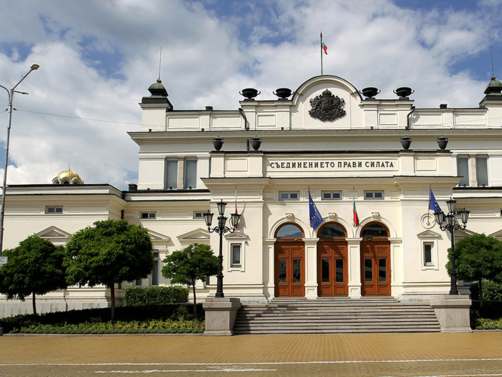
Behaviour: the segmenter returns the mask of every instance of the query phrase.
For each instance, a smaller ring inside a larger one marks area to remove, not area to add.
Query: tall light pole
[[[451,242],[451,272],[450,274],[451,278],[451,282],[450,295],[458,295],[457,284],[455,261],[455,254],[454,250],[455,238],[455,230],[465,229],[467,224],[470,212],[464,208],[463,210],[459,211],[461,216],[462,226],[457,222],[455,218],[455,211],[456,201],[450,198],[447,203],[449,213],[446,215],[444,215],[443,211],[435,212],[435,216],[436,222],[439,226],[442,231],[446,230],[450,232]]]
[[[14,93],[29,94],[25,92],[21,92],[15,90],[18,85],[33,71],[39,68],[39,64],[33,64],[31,67],[29,72],[25,74],[21,80],[10,90],[5,87],[1,84],[0,86],[8,92],[9,98],[9,120],[8,124],[6,144],[5,153],[5,162],[3,179],[2,192],[2,201],[0,217],[0,256],[2,255],[3,245],[4,222],[5,208],[6,188],[7,178],[8,158],[9,154],[10,134],[12,121],[13,101]]]
[[[218,224],[211,230],[211,226],[213,215],[213,213],[208,212],[203,214],[206,224],[210,233],[215,232],[219,234],[219,267],[217,277],[217,289],[215,297],[220,298],[224,298],[223,289],[223,257],[222,252],[223,238],[223,234],[228,232],[232,233],[235,232],[237,226],[241,215],[237,213],[231,213],[231,224],[232,228],[227,227],[226,224],[227,217],[224,216],[225,209],[226,203],[222,200],[217,204],[219,215],[218,220]]]

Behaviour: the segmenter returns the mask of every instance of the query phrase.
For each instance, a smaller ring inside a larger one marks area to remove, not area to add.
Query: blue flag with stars
[[[309,191],[309,212],[310,222],[311,226],[315,229],[323,222],[323,220],[318,211],[316,206],[311,197],[310,190]]]
[[[437,213],[435,212],[440,212],[442,211],[439,205],[436,200],[434,195],[432,191],[432,189],[430,189],[430,193],[429,210],[435,211],[433,212]]]

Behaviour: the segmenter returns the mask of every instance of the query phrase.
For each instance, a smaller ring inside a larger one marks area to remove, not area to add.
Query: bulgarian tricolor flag
[[[322,42],[321,47],[325,54],[327,55],[327,50],[328,48],[324,42]]]
[[[356,207],[355,198],[355,193],[353,188],[353,220],[354,224],[356,227],[360,225],[358,216]]]

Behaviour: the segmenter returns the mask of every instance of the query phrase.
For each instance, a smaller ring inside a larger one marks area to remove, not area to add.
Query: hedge
[[[135,306],[154,305],[167,304],[184,303],[188,302],[189,289],[179,286],[170,286],[168,287],[129,287],[125,289],[124,302],[126,307]]]
[[[30,327],[40,325],[73,324],[107,322],[111,320],[111,312],[110,308],[98,308],[96,309],[74,310],[63,312],[46,313],[41,315],[22,315],[0,319],[0,325],[6,334],[13,329],[19,329],[22,327]],[[116,307],[115,320],[123,322],[161,320],[159,321],[174,320],[193,320],[192,312],[193,304],[171,304],[167,305],[155,305],[128,307]],[[204,320],[204,312],[202,304],[197,304],[198,320]]]
[[[484,300],[502,300],[502,284],[491,281],[482,281],[483,297]],[[471,298],[474,300],[479,300],[479,284],[474,282],[470,288],[471,294]]]

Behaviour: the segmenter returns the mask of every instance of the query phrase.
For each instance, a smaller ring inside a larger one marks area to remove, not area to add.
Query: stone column
[[[318,238],[304,238],[303,240],[305,244],[305,295],[307,299],[317,299],[318,295],[317,288],[317,244],[319,240]]]
[[[361,277],[360,254],[360,243],[362,240],[362,238],[347,238],[348,250],[348,285],[349,297],[353,299],[357,299],[361,298]]]

